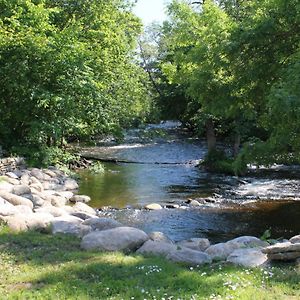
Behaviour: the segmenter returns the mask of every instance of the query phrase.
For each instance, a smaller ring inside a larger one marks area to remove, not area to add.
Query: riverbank
[[[158,257],[144,257],[140,255],[125,255],[121,253],[108,253],[92,251],[80,251],[80,239],[64,235],[52,235],[35,232],[12,233],[8,231],[7,227],[0,227],[0,256],[1,260],[0,285],[0,294],[6,299],[122,299],[187,299],[291,299],[298,299],[300,295],[299,289],[300,273],[299,267],[288,265],[284,265],[261,269],[257,268],[253,269],[238,267],[218,262],[211,265],[188,267],[172,263]]]
[[[90,199],[86,196],[77,194],[78,183],[63,172],[55,168],[43,169],[31,169],[21,168],[7,173],[1,177],[0,188],[0,215],[2,222],[0,234],[0,251],[2,266],[5,271],[1,273],[2,291],[13,298],[35,297],[40,298],[67,298],[78,290],[78,299],[96,298],[95,289],[103,294],[105,299],[140,299],[145,294],[143,299],[173,299],[172,296],[183,299],[217,299],[218,295],[231,299],[235,294],[238,287],[248,287],[246,294],[242,289],[241,299],[248,299],[248,294],[253,296],[258,290],[266,288],[266,299],[273,294],[267,292],[270,288],[265,287],[265,282],[274,277],[274,266],[269,264],[275,254],[276,260],[291,261],[299,257],[299,236],[283,244],[277,244],[277,248],[255,237],[244,236],[222,243],[212,244],[206,238],[197,238],[175,242],[162,233],[146,233],[141,230],[102,216],[95,210],[86,204]],[[299,278],[298,266],[294,264],[275,269],[280,279],[288,271],[287,284],[280,292],[294,295],[294,280]],[[270,286],[277,292],[283,287],[272,282]],[[239,281],[232,282],[232,278],[242,278],[246,275],[244,285]],[[101,288],[92,288],[97,281],[101,281]],[[221,281],[223,271],[228,281]],[[161,273],[166,271],[163,286]],[[263,266],[254,270],[244,268]],[[144,283],[146,276],[151,282]],[[123,291],[126,286],[130,286],[127,292]],[[204,291],[199,287],[208,285]],[[148,209],[158,208],[150,205]],[[106,294],[101,289],[104,285]],[[152,286],[157,286],[156,293]],[[172,279],[177,278],[175,285]],[[120,254],[121,251],[130,255]],[[264,284],[260,287],[261,279]],[[232,265],[239,265],[238,269]]]

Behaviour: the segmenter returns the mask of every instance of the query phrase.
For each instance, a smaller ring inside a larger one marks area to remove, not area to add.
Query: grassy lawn
[[[100,253],[79,251],[80,240],[71,237],[50,235],[31,232],[15,234],[10,233],[6,227],[0,226],[0,299],[160,299],[284,299],[300,299],[300,272],[299,267],[291,266],[279,266],[266,269],[254,269],[239,268],[218,263],[209,266],[192,268],[168,262],[162,258],[144,257],[137,255],[127,256],[121,253]]]

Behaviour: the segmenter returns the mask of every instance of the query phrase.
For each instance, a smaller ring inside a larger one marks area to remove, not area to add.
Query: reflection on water
[[[254,170],[242,179],[221,175],[211,174],[195,166],[195,161],[203,159],[206,149],[204,142],[190,137],[185,131],[178,128],[178,123],[168,123],[166,124],[149,126],[148,130],[166,127],[164,137],[141,140],[140,130],[133,130],[127,134],[123,145],[105,146],[82,149],[82,153],[88,153],[98,157],[119,159],[137,163],[105,163],[106,172],[102,174],[92,174],[87,171],[80,172],[81,178],[80,193],[89,195],[92,199],[91,205],[97,208],[108,206],[119,208],[129,207],[140,207],[153,202],[165,204],[170,202],[182,204],[188,199],[201,199],[209,197],[215,198],[216,203],[207,204],[197,209],[182,209],[155,211],[151,212],[132,209],[111,212],[112,216],[126,224],[139,227],[148,232],[154,230],[163,231],[171,237],[176,240],[198,236],[204,236],[216,241],[240,235],[249,234],[259,236],[270,227],[275,237],[287,237],[300,232],[300,203],[299,199],[300,181],[300,169],[275,168],[271,170]]]

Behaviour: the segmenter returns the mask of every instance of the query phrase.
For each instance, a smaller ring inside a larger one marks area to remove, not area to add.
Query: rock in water
[[[138,229],[130,227],[120,227],[101,231],[95,231],[83,237],[81,245],[82,249],[89,250],[112,251],[134,251],[137,249],[145,242],[149,239],[148,235],[144,232]]]
[[[163,207],[159,204],[156,203],[152,203],[145,206],[145,208],[149,210],[161,210],[162,208]]]
[[[267,255],[263,253],[262,253],[261,249],[257,248],[247,248],[245,249],[239,249],[235,250],[228,256],[227,261],[237,265],[240,265],[246,267],[256,267],[261,265],[265,263],[268,259]]]

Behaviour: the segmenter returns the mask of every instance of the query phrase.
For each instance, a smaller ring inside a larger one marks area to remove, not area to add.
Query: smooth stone
[[[18,210],[15,208],[16,207],[4,199],[0,197],[0,215],[3,216],[10,216],[15,214],[18,213]]]
[[[119,227],[115,228],[101,231],[94,231],[83,237],[81,244],[81,248],[88,250],[111,251],[134,251],[138,249],[141,245],[149,239],[147,234],[141,230],[131,227]]]
[[[275,244],[267,247],[262,250],[264,254],[265,253],[267,254],[272,253],[278,253],[287,251],[291,251],[289,250],[288,249],[293,245],[289,240],[288,242],[278,243]]]
[[[158,242],[162,242],[169,243],[173,244],[174,242],[168,237],[163,233],[161,232],[152,232],[148,234],[149,238],[154,241]]]
[[[15,208],[18,212],[18,213],[28,215],[33,214],[33,210],[29,207],[25,205],[18,205],[14,206]]]
[[[32,194],[32,200],[31,200],[33,203],[34,207],[41,207],[44,203],[46,201],[37,195]]]
[[[119,227],[123,227],[124,225],[117,221],[113,219],[101,217],[93,217],[84,221],[83,224],[91,226],[92,230],[98,230],[98,231],[110,229]]]
[[[145,208],[149,210],[160,210],[164,208],[159,204],[155,203],[154,203],[152,203],[145,206]]]
[[[200,202],[196,200],[190,200],[192,201],[188,204],[191,206],[192,206],[196,207],[201,206]]]
[[[9,228],[13,231],[17,232],[31,230],[43,230],[49,227],[51,219],[53,218],[51,215],[42,213],[40,213],[22,214],[19,213],[12,216],[6,218],[6,222]]]
[[[65,190],[75,190],[79,188],[78,183],[73,179],[68,179],[64,182],[64,186]]]
[[[88,214],[95,215],[96,215],[96,211],[92,208],[86,204],[81,202],[78,202],[72,207],[74,212],[84,212]]]
[[[16,195],[13,194],[5,191],[0,191],[0,197],[1,197],[9,202],[14,205],[26,205],[33,209],[33,203],[29,199]]]
[[[240,265],[246,267],[255,267],[260,266],[265,263],[267,262],[268,258],[266,254],[262,253],[261,249],[255,248],[249,248],[243,249],[244,248],[235,250],[228,256],[227,261],[236,265]]]
[[[211,263],[212,259],[211,258],[207,253],[186,248],[182,247],[177,247],[180,249],[177,249],[168,254],[166,258],[171,261],[176,262],[184,263],[188,265],[203,265],[201,264]]]
[[[23,174],[20,179],[21,184],[25,185],[29,185],[31,184],[31,180],[29,174]]]
[[[62,191],[60,192],[56,192],[56,195],[58,195],[67,199],[68,200],[70,200],[74,195],[74,193],[70,191]]]
[[[74,195],[70,200],[70,202],[77,203],[75,202],[80,202],[87,203],[92,200],[91,199],[89,196],[83,195]]]
[[[6,181],[0,181],[0,191],[12,192],[14,187],[14,185]]]
[[[67,199],[59,196],[53,195],[46,197],[46,201],[49,201],[53,206],[58,207],[64,207],[66,205],[67,201]]]
[[[20,195],[18,196],[25,194],[31,194],[31,191],[29,186],[25,185],[17,185],[13,187],[12,193],[16,195]]]
[[[43,172],[42,170],[35,168],[31,170],[31,176],[35,177],[36,178],[40,181],[44,181],[47,180],[45,181],[51,180],[51,177]]]
[[[48,213],[54,216],[55,217],[59,217],[63,216],[68,215],[66,211],[62,208],[55,207],[51,205],[46,205],[48,206],[43,206],[39,208],[35,209],[35,212],[42,213]]]
[[[228,241],[227,243],[231,243],[231,242],[235,243],[239,243],[243,246],[248,248],[259,247],[264,247],[269,246],[269,243],[265,241],[259,239],[259,238],[252,236],[242,236]]]
[[[81,238],[87,234],[91,231],[91,227],[86,225],[82,225],[83,220],[79,218],[74,216],[67,215],[65,216],[55,218],[51,221],[51,225],[52,233],[55,234],[59,233],[66,234],[74,235]]]
[[[7,182],[15,186],[15,185],[19,185],[20,183],[20,181],[16,179],[10,178],[12,177],[2,176],[3,179]]]
[[[300,235],[295,235],[297,236],[293,236],[292,239],[291,237],[289,241],[294,244],[295,243],[300,243]]]
[[[40,183],[41,184],[35,183],[34,183],[30,185],[30,188],[33,193],[32,189],[33,189],[41,193],[44,191],[43,185]]]
[[[51,190],[60,191],[64,191],[65,187],[62,185],[57,183],[53,183],[46,181],[42,183],[42,185],[45,191],[46,190]]]
[[[204,238],[191,238],[191,239],[180,241],[176,243],[177,245],[195,250],[200,251],[204,251],[210,246],[210,242],[208,239]]]
[[[210,255],[213,260],[226,260],[227,258],[233,251],[242,247],[241,244],[237,243],[229,243],[231,244],[225,243],[220,243],[209,246],[205,251],[208,255]]]
[[[47,169],[43,169],[43,172],[49,176],[53,178],[56,178],[57,176],[57,174],[51,170]]]
[[[177,249],[176,245],[172,244],[168,242],[159,241],[147,240],[136,252],[136,253],[141,254],[151,255],[162,256],[166,256]]]

